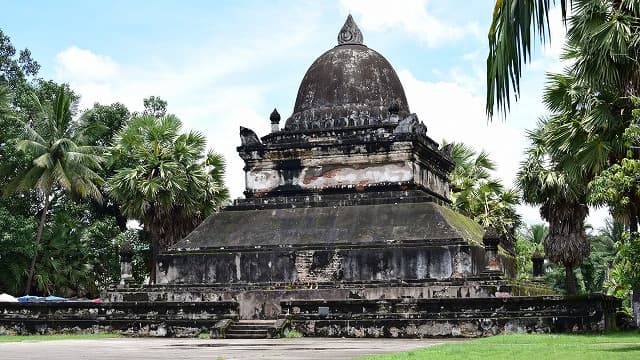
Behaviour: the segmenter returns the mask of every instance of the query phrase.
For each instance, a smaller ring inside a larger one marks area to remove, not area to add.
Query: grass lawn
[[[506,335],[477,339],[465,343],[440,345],[419,350],[376,356],[364,357],[360,359],[391,360],[426,359],[462,359],[466,360],[481,359],[485,360],[510,359],[541,360],[545,359],[562,360],[570,359],[587,360],[595,360],[640,359],[640,331],[611,333],[601,335],[540,335],[528,334]]]
[[[100,333],[98,334],[73,334],[51,335],[0,335],[0,343],[9,342],[34,341],[41,341],[64,340],[87,339],[98,339],[115,338],[120,337],[120,335],[111,333]]]

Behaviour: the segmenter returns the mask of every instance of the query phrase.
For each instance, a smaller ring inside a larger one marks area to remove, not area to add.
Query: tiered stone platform
[[[616,311],[621,305],[620,299],[599,294],[572,297],[552,296],[489,298],[485,297],[473,298],[409,299],[327,301],[284,301],[281,305],[283,311],[280,318],[290,320],[293,328],[308,336],[341,337],[474,337],[510,333],[598,332],[615,328]]]

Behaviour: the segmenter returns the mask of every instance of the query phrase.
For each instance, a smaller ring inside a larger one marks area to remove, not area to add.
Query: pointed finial
[[[273,111],[270,115],[271,125],[271,131],[274,132],[278,132],[279,130],[279,123],[281,119],[281,117],[276,108],[275,107]]]
[[[363,35],[350,14],[349,14],[338,36],[338,45],[349,44],[363,44]]]
[[[274,123],[276,124],[280,122],[281,118],[281,117],[276,108],[275,107],[273,111],[270,115],[270,119],[272,124]]]

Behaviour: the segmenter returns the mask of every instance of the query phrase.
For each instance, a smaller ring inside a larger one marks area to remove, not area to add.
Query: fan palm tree
[[[519,194],[514,190],[505,188],[500,181],[492,178],[490,172],[496,169],[495,163],[490,159],[488,154],[484,151],[477,153],[468,145],[461,143],[454,143],[452,153],[455,166],[450,176],[452,191],[451,197],[454,209],[472,218],[485,227],[493,226],[501,230],[508,240],[512,241],[515,229],[521,222],[520,217],[515,210],[515,205],[519,204]],[[504,243],[505,247],[512,251],[512,243]]]
[[[158,253],[179,240],[190,232],[206,217],[218,209],[228,199],[228,193],[223,184],[224,162],[221,156],[212,152],[205,154],[206,140],[202,134],[195,132],[180,134],[182,123],[175,115],[160,116],[144,115],[133,119],[114,137],[114,145],[111,152],[111,161],[121,161],[125,164],[107,181],[106,192],[120,204],[122,211],[131,219],[139,220],[152,237],[152,249],[154,264]],[[155,265],[151,268],[152,274],[151,279],[155,282]]]
[[[586,188],[587,180],[582,177],[574,177],[559,166],[557,159],[550,155],[545,140],[546,132],[556,124],[548,121],[542,121],[536,130],[527,133],[532,145],[527,151],[527,158],[522,162],[516,178],[517,183],[522,192],[523,200],[530,205],[540,206],[540,213],[542,218],[549,222],[549,230],[544,242],[545,256],[553,262],[564,264],[565,268],[567,290],[568,294],[575,294],[577,290],[576,281],[573,269],[580,264],[589,254],[590,248],[589,243],[585,230],[584,221],[588,213],[588,208],[586,204]]]
[[[640,65],[638,61],[640,46],[638,29],[640,14],[640,4],[635,0],[496,0],[492,21],[489,31],[489,53],[487,59],[487,88],[486,111],[489,117],[494,116],[494,107],[503,112],[509,111],[511,94],[517,99],[520,93],[519,83],[522,73],[523,64],[531,61],[531,51],[537,38],[544,43],[549,36],[549,12],[553,5],[560,4],[563,20],[568,23],[568,45],[564,57],[573,61],[572,67],[580,80],[597,87],[606,86],[622,89],[626,95],[638,94],[640,82]],[[568,20],[567,11],[570,5],[573,14]]]
[[[38,191],[42,200],[42,206],[39,224],[35,239],[34,252],[25,283],[24,292],[28,293],[31,287],[38,253],[38,248],[46,222],[47,214],[52,196],[58,191],[65,191],[73,196],[90,197],[100,201],[102,197],[98,187],[104,180],[95,172],[100,169],[102,157],[96,153],[101,150],[91,146],[86,146],[77,140],[79,135],[73,131],[71,103],[71,95],[61,87],[52,103],[41,104],[35,96],[34,101],[38,106],[40,119],[24,124],[24,138],[17,142],[17,149],[27,154],[32,158],[31,165],[26,172],[11,185],[18,190],[28,191],[34,189]]]

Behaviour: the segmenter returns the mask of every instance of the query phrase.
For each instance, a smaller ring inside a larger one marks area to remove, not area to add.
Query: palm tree
[[[542,218],[549,222],[549,231],[544,241],[545,256],[552,261],[564,265],[568,294],[575,294],[577,290],[575,275],[573,269],[580,264],[589,254],[590,248],[589,243],[585,230],[584,221],[588,213],[588,208],[586,204],[586,179],[582,177],[573,177],[559,165],[559,161],[550,154],[545,139],[546,132],[556,124],[543,120],[535,131],[529,132],[528,136],[533,145],[527,150],[527,158],[521,164],[516,181],[523,194],[523,200],[530,205],[540,206],[540,213]]]
[[[494,114],[494,105],[500,111],[506,112],[510,107],[510,97],[512,92],[517,100],[520,91],[519,82],[522,75],[522,64],[531,61],[531,52],[536,35],[544,42],[549,34],[549,11],[556,0],[496,0],[488,36],[489,40],[489,53],[487,59],[487,80],[486,113],[491,118]],[[566,18],[567,0],[559,0],[562,10],[563,19]]]
[[[517,100],[520,92],[519,83],[522,73],[522,64],[531,61],[531,51],[536,37],[544,43],[549,35],[549,12],[552,6],[558,3],[561,7],[563,21],[568,22],[568,36],[569,44],[563,57],[574,60],[572,67],[580,80],[596,87],[608,86],[614,88],[622,89],[626,96],[638,93],[640,82],[640,65],[638,61],[640,46],[640,35],[638,31],[640,10],[636,0],[497,0],[494,9],[492,21],[489,31],[489,53],[487,59],[487,93],[486,112],[489,117],[494,116],[494,106],[503,113],[509,110],[511,92]],[[574,14],[568,20],[567,11],[570,5]]]
[[[528,242],[536,246],[542,245],[544,241],[548,234],[548,227],[544,224],[533,224],[528,227],[524,233],[524,239]]]
[[[35,240],[35,246],[24,289],[24,293],[28,293],[32,285],[39,245],[45,225],[50,202],[57,191],[63,191],[76,196],[93,198],[100,202],[102,197],[98,186],[104,181],[95,171],[100,169],[102,157],[97,155],[98,149],[94,147],[82,145],[78,140],[78,134],[73,131],[71,104],[71,95],[61,87],[52,103],[41,104],[34,96],[34,100],[38,106],[40,118],[25,124],[24,129],[24,138],[17,143],[18,150],[28,154],[32,159],[30,168],[18,179],[12,184],[16,189],[25,191],[34,189],[38,191],[42,199],[42,205],[40,220]]]
[[[519,194],[514,190],[505,188],[500,181],[492,178],[490,172],[496,169],[495,163],[490,159],[488,154],[484,151],[477,153],[468,145],[461,143],[453,143],[453,158],[455,166],[450,176],[452,191],[451,197],[454,209],[472,218],[485,227],[493,226],[501,230],[509,242],[502,245],[511,250],[515,230],[521,221],[514,208],[519,202]]]
[[[121,161],[125,164],[107,181],[107,193],[120,204],[122,210],[129,218],[140,220],[152,237],[152,249],[154,264],[158,253],[182,238],[195,228],[202,220],[215,211],[228,199],[228,193],[223,183],[224,162],[221,156],[212,152],[205,154],[205,139],[202,134],[195,132],[180,134],[182,123],[175,115],[160,116],[144,115],[132,119],[125,128],[115,135],[110,161]],[[153,264],[151,280],[155,282],[155,266]]]

